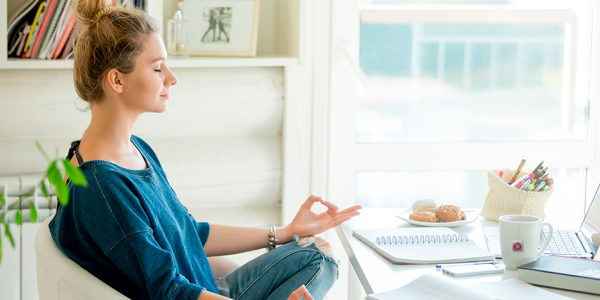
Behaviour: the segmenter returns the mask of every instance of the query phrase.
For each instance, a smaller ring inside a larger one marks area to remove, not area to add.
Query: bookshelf
[[[191,57],[183,59],[169,59],[169,66],[176,68],[230,67],[269,67],[297,65],[300,63],[301,51],[300,16],[301,2],[306,0],[288,0],[284,1],[272,0],[260,0],[260,6],[259,27],[256,57],[248,58],[218,57]],[[7,39],[8,17],[19,5],[23,0],[0,0],[0,35],[4,37],[0,41],[0,69],[67,69],[72,68],[73,64],[72,60],[44,60],[7,58]],[[166,41],[165,29],[168,20],[172,17],[176,10],[178,0],[148,0],[147,13],[158,21],[161,34]]]

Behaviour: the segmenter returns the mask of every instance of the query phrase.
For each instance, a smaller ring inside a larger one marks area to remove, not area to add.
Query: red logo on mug
[[[523,246],[521,241],[513,241],[512,248],[513,251],[522,251],[522,248]]]

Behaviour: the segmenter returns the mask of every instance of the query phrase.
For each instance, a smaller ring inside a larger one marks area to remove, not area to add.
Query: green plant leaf
[[[16,224],[18,225],[22,225],[22,216],[21,209],[19,209],[16,211],[15,220]]]
[[[33,223],[37,223],[38,215],[37,210],[34,204],[35,203],[30,203],[30,207],[29,205],[30,211],[30,216]]]
[[[3,195],[1,193],[0,196],[0,202],[2,205],[6,205],[6,203]]]
[[[47,172],[47,176],[50,182],[55,188],[57,193],[58,199],[62,205],[68,205],[69,200],[69,196],[68,189],[65,183],[62,178],[59,170],[57,166],[56,160],[54,160],[48,168]]]
[[[68,159],[64,159],[63,162],[66,171],[68,175],[71,182],[77,185],[81,185],[85,187],[87,186],[87,181],[84,175],[80,169],[79,169],[74,165]]]
[[[38,149],[47,161],[50,161],[50,159],[37,139],[36,138],[35,142]]]
[[[10,234],[9,224],[7,223],[5,223],[5,234],[8,238],[13,248],[15,248],[15,245],[14,240],[11,233]]]
[[[42,179],[41,183],[40,181],[40,186],[44,196],[47,198],[49,197],[49,193],[46,187],[44,180]]]

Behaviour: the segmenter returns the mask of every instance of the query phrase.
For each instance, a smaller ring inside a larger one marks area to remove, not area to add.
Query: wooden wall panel
[[[145,139],[153,148],[161,162],[170,182],[183,204],[189,207],[253,207],[278,206],[281,198],[281,139],[278,135],[270,137],[243,137],[209,138],[159,139],[151,138]]]
[[[140,118],[135,131],[138,135],[161,137],[186,136],[255,136],[280,134],[283,105],[282,68],[208,68],[206,69],[184,69],[174,70],[179,80],[178,84],[171,88],[172,97],[169,101],[169,110],[162,114],[146,114]],[[71,70],[38,70],[34,72],[26,70],[6,70],[0,73],[0,117],[0,140],[15,139],[31,140],[35,138],[56,139],[78,139],[89,123],[91,113],[78,111],[75,107],[86,108],[86,103],[78,99],[73,87]]]
[[[158,154],[174,188],[185,205],[191,207],[279,207],[281,196],[281,134],[283,106],[283,73],[281,68],[220,68],[202,69],[174,69],[179,82],[173,87],[169,110],[162,114],[147,114],[142,116],[133,132],[147,141]],[[78,99],[73,87],[71,70],[6,70],[0,74],[0,94],[6,95],[0,98],[0,174],[6,183],[16,181],[12,176],[27,174],[40,174],[47,165],[35,146],[34,139],[38,139],[50,155],[64,157],[72,140],[79,139],[89,123],[90,113],[77,111],[76,106],[85,107],[85,103]]]

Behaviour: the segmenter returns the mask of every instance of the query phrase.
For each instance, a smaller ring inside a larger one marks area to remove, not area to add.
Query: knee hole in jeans
[[[335,256],[332,249],[331,244],[325,240],[319,237],[311,236],[307,236],[309,237],[305,237],[298,240],[298,245],[305,247],[310,245],[314,245],[324,254],[326,258],[333,259],[331,260],[335,261]]]

